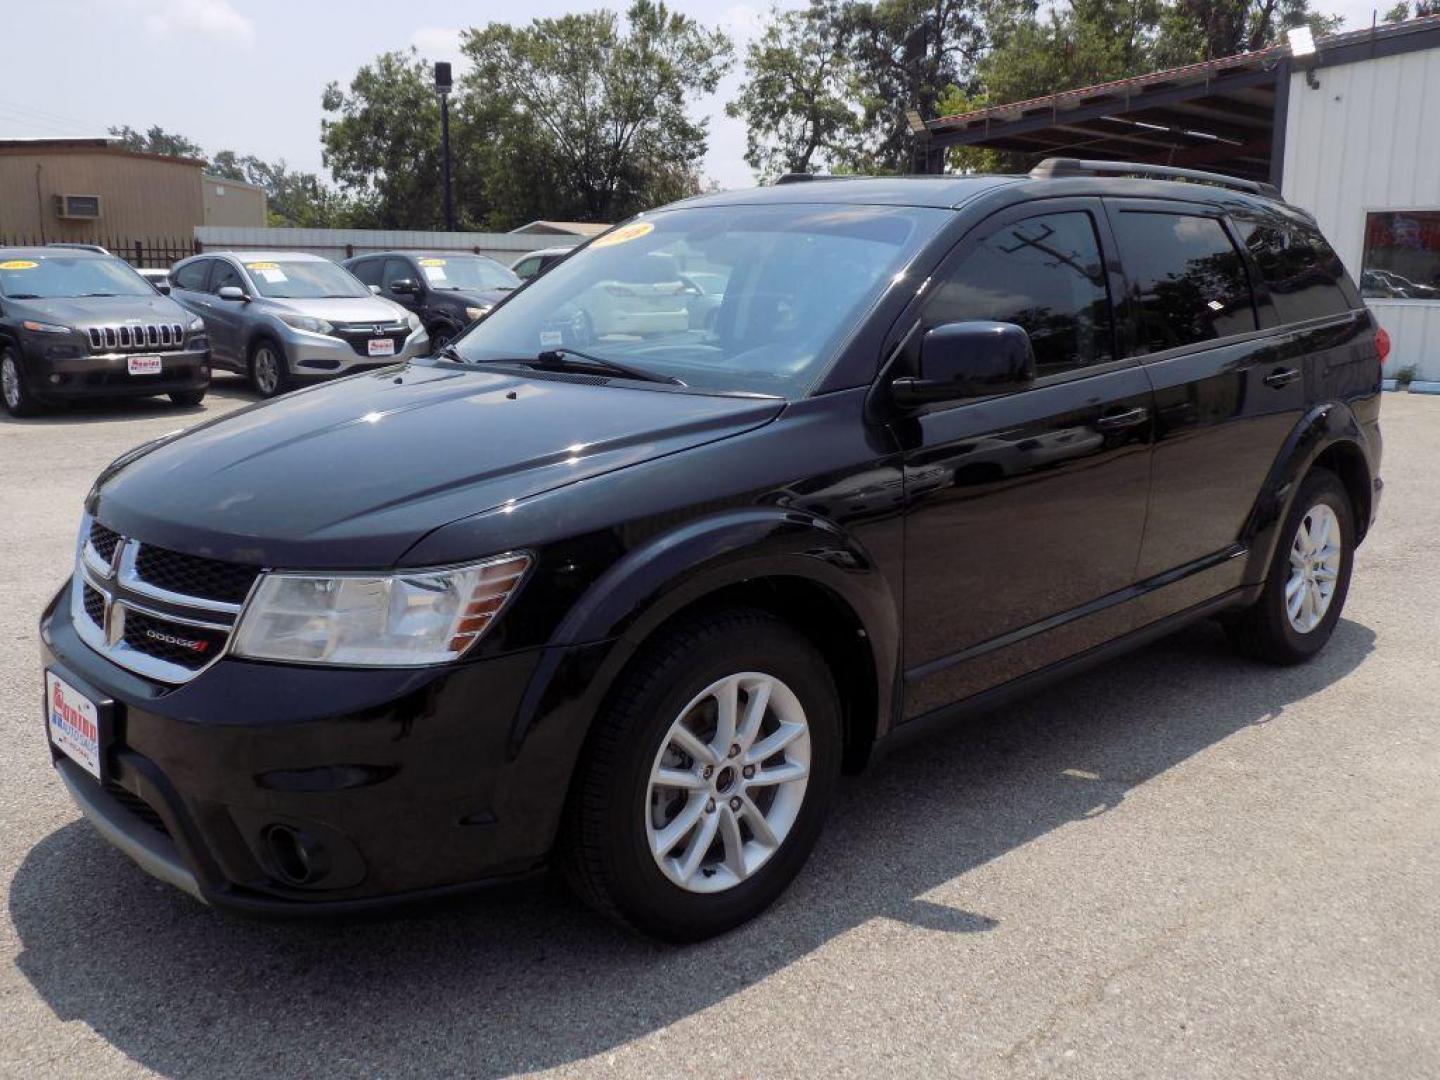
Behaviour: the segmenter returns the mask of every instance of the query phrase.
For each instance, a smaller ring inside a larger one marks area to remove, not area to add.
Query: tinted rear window
[[[1237,217],[1235,224],[1269,290],[1279,318],[1285,324],[1347,312],[1351,307],[1343,286],[1345,271],[1339,258],[1313,226],[1287,220],[1256,220]]]
[[[1139,346],[1152,353],[1257,329],[1252,297],[1244,262],[1218,219],[1196,215],[1143,211],[1124,211],[1115,216],[1117,238],[1134,296]]]

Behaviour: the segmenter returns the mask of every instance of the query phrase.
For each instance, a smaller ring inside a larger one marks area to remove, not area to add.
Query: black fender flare
[[[1279,528],[1291,510],[1301,482],[1322,455],[1332,451],[1359,456],[1370,479],[1374,476],[1373,458],[1364,429],[1349,406],[1340,401],[1329,401],[1313,406],[1292,429],[1278,453],[1242,531],[1240,540],[1248,550],[1244,581],[1248,585],[1258,585],[1265,580],[1279,537]],[[1362,530],[1368,522],[1369,497],[1356,508]]]
[[[775,507],[735,510],[692,521],[651,538],[622,557],[592,583],[554,632],[532,676],[511,728],[508,752],[517,756],[536,729],[560,725],[571,733],[565,741],[578,754],[594,716],[617,679],[648,636],[671,617],[721,591],[762,579],[798,579],[826,590],[854,616],[871,657],[877,705],[873,735],[882,734],[891,715],[899,662],[900,611],[891,587],[870,553],[853,537],[825,519]],[[574,655],[594,656],[579,675],[572,668]]]

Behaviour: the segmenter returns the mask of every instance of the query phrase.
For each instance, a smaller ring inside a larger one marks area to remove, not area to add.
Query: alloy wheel
[[[0,363],[0,389],[3,389],[3,395],[6,406],[12,410],[19,408],[21,397],[20,375],[13,356],[7,354]]]
[[[254,375],[257,388],[263,395],[270,396],[275,393],[279,382],[278,362],[274,352],[269,346],[261,346],[256,352],[254,362]]]
[[[667,731],[652,766],[644,811],[647,837],[654,861],[671,882],[690,892],[717,893],[734,887],[755,874],[778,850],[794,826],[804,800],[811,761],[810,727],[799,698],[782,680],[759,672],[740,672],[714,681],[687,704]]]
[[[1290,570],[1284,593],[1287,616],[1293,629],[1302,634],[1309,633],[1324,619],[1334,595],[1343,557],[1343,538],[1338,518],[1333,509],[1325,503],[1316,503],[1301,519],[1292,542],[1289,558]]]

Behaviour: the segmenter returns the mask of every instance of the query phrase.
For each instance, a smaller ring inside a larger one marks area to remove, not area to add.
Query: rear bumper
[[[176,351],[141,355],[158,355],[162,363],[162,373],[151,375],[129,375],[128,361],[133,353],[92,354],[60,359],[46,357],[35,349],[27,349],[23,375],[28,389],[38,399],[52,401],[129,396],[146,396],[204,389],[210,382],[209,349]]]

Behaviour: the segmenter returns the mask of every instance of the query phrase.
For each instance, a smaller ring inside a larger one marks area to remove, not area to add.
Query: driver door
[[[1124,354],[1111,299],[1125,294],[1104,214],[1097,199],[1066,199],[1022,206],[995,216],[965,238],[934,276],[918,311],[922,331],[946,323],[982,318],[1018,324],[1029,332],[1036,356],[1037,379],[1025,390],[933,406],[899,425],[905,453],[906,490],[904,616],[906,718],[921,715],[1084,650],[1129,629],[1124,591],[1135,582],[1150,483],[1153,401],[1146,374]]]

